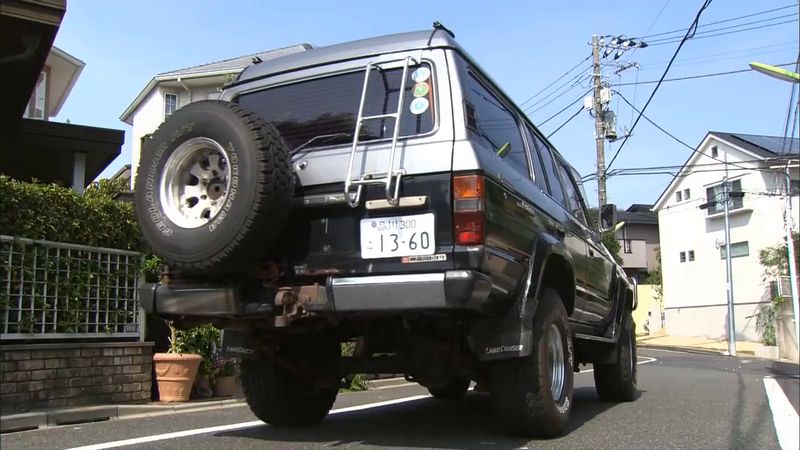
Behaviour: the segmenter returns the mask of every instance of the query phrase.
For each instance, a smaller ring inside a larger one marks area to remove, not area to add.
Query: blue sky
[[[119,120],[119,116],[155,73],[300,43],[322,46],[376,35],[430,28],[432,21],[439,20],[455,32],[457,39],[515,101],[522,102],[589,55],[591,34],[643,36],[689,27],[701,0],[641,0],[633,2],[542,2],[500,1],[473,3],[463,1],[413,2],[334,2],[314,0],[301,2],[180,0],[172,1],[138,1],[72,0],[54,44],[85,62],[86,67],[56,120],[126,130],[126,140],[122,154],[101,176],[109,176],[130,160],[131,128]],[[663,84],[644,114],[693,147],[711,130],[783,136],[791,85],[753,72]],[[676,77],[744,69],[753,60],[776,64],[796,61],[798,52],[798,23],[792,23],[686,42],[668,77]],[[613,168],[683,164],[690,152],[642,119]],[[582,175],[595,171],[594,121],[584,111],[550,139]],[[795,4],[794,8],[707,27],[713,29],[790,14],[795,16],[750,26],[797,19],[797,0],[763,0],[758,2],[715,0],[702,16],[700,25]],[[625,207],[632,203],[653,203],[670,181],[669,175],[614,178],[608,180],[609,201]],[[612,82],[632,83],[658,79],[678,43],[647,47],[628,54],[622,60],[639,62],[640,70],[629,69],[618,78],[610,67],[604,71]],[[577,98],[584,89],[577,86],[530,117],[538,124]],[[641,108],[655,85],[620,86],[622,94]],[[632,110],[622,103],[614,102],[620,130],[633,122]],[[547,134],[567,119],[578,108],[572,107],[540,128]],[[586,185],[590,201],[596,204],[596,183]],[[606,147],[609,160],[620,142]]]

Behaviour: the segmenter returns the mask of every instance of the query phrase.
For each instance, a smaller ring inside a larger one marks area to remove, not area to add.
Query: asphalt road
[[[258,423],[247,407],[239,406],[214,410],[59,427],[1,435],[0,440],[3,449],[35,449],[70,448],[130,439],[129,448],[217,449],[354,447],[437,448],[453,449],[472,448],[746,448],[770,449],[780,448],[764,383],[764,377],[774,377],[789,397],[798,393],[798,366],[757,360],[657,350],[640,349],[639,397],[635,402],[618,404],[602,402],[596,397],[591,372],[576,374],[575,400],[569,433],[561,438],[531,441],[504,434],[492,419],[487,395],[473,392],[462,402],[444,403],[426,396],[427,391],[415,385],[340,395],[331,414],[321,426],[302,429],[281,429]],[[225,429],[206,429],[221,426]]]

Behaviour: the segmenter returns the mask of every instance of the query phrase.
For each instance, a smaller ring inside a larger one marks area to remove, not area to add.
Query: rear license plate
[[[361,257],[367,259],[421,255],[432,255],[435,251],[435,217],[433,213],[417,215],[362,219],[360,223]]]

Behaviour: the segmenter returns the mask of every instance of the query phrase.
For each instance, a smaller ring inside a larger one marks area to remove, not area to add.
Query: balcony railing
[[[67,339],[90,338],[140,338],[140,319],[138,296],[140,254],[135,252],[5,236],[0,236],[0,338],[5,339]]]

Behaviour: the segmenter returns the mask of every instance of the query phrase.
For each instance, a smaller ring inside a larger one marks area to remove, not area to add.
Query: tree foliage
[[[115,201],[114,195],[127,187],[123,183],[106,180],[91,184],[82,197],[71,189],[53,184],[42,184],[22,182],[0,175],[0,228],[2,234],[7,235],[100,247],[137,251],[144,251],[140,232],[132,204]]]

